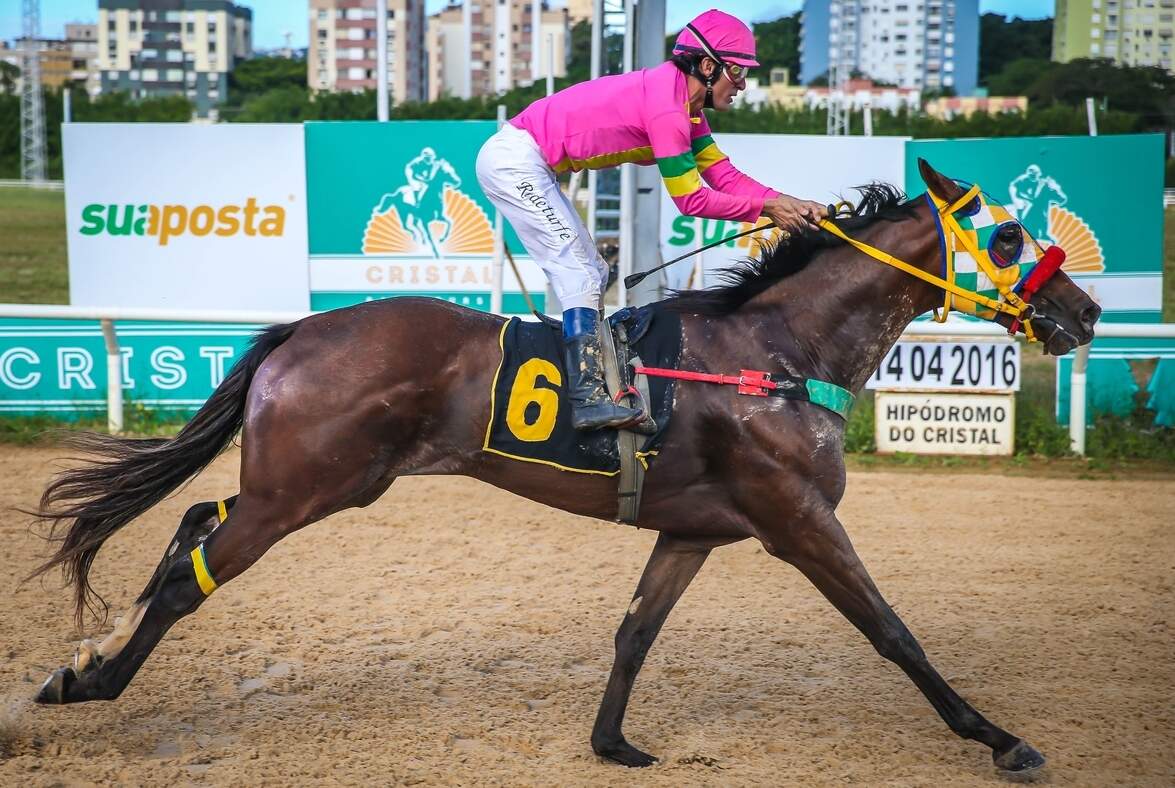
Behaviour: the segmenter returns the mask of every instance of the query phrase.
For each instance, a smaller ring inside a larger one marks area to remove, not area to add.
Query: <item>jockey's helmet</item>
[[[750,28],[739,19],[716,9],[711,9],[696,17],[681,31],[673,47],[673,54],[679,54],[710,57],[722,64],[733,64],[747,68],[760,66],[756,58],[755,38]]]

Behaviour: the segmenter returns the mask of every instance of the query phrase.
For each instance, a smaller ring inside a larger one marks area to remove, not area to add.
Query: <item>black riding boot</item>
[[[588,431],[606,427],[620,427],[640,422],[645,418],[643,410],[624,407],[613,402],[607,392],[603,376],[600,337],[595,331],[564,338],[563,348],[567,379],[567,390],[573,413],[573,425],[576,430]]]

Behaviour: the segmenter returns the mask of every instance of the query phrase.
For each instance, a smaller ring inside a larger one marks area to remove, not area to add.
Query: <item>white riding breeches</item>
[[[514,229],[526,250],[545,273],[563,309],[586,307],[595,310],[600,309],[602,292],[607,281],[608,268],[574,207],[559,187],[554,171],[547,165],[537,144],[528,132],[506,124],[482,146],[477,159],[476,172],[482,190]]]

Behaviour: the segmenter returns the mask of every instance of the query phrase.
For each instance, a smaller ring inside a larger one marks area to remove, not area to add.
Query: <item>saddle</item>
[[[605,378],[609,393],[616,399],[638,399],[651,418],[633,430],[605,429],[582,433],[572,429],[570,405],[563,394],[562,322],[542,315],[539,323],[512,319],[503,326],[500,339],[502,357],[491,392],[491,417],[483,450],[518,460],[545,464],[572,472],[618,476],[618,522],[633,523],[637,519],[644,474],[663,441],[672,411],[674,380],[634,374],[634,367],[645,365],[677,367],[681,348],[681,327],[679,315],[654,305],[620,310],[605,323],[611,331],[601,331]]]

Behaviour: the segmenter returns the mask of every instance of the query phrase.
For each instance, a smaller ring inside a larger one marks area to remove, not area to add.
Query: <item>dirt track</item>
[[[611,641],[655,535],[565,515],[465,479],[402,479],[375,507],[339,515],[289,538],[170,633],[120,701],[42,709],[26,701],[49,671],[68,661],[75,645],[66,594],[53,583],[17,583],[46,553],[11,506],[32,504],[50,473],[51,450],[0,449],[0,633],[0,784],[25,786],[98,782],[129,784],[481,783],[502,784],[999,784],[985,747],[954,738],[898,668],[887,663],[795,572],[748,542],[715,552],[670,618],[637,683],[624,732],[634,744],[662,757],[661,765],[637,773],[598,761],[586,741],[611,661]],[[840,513],[874,577],[947,679],[993,721],[1028,739],[1051,759],[1044,780],[1061,785],[1175,785],[1175,638],[1171,635],[1175,577],[1175,481],[1078,481],[854,473]],[[223,458],[177,499],[167,502],[109,542],[95,566],[94,582],[116,609],[134,600],[188,504],[235,492],[236,453]],[[1004,512],[1000,502],[1023,501],[1024,522]]]

